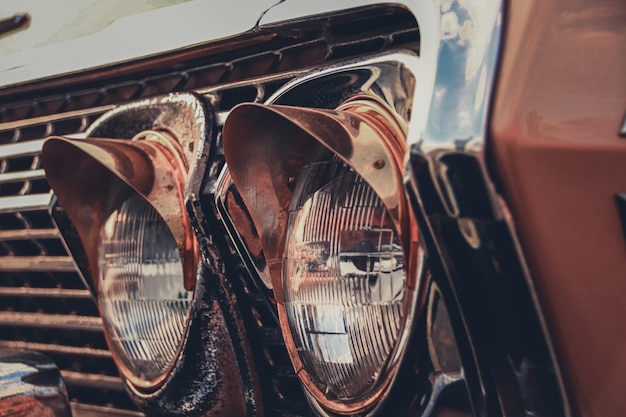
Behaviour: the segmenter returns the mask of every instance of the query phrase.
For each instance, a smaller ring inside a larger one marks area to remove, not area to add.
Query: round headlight
[[[192,292],[186,290],[184,284],[183,265],[175,239],[163,218],[157,212],[143,197],[126,185],[122,185],[116,202],[101,230],[101,243],[99,253],[98,297],[109,344],[125,377],[138,387],[153,387],[163,381],[176,361],[186,331],[192,298]]]
[[[337,412],[358,412],[372,403],[391,378],[403,330],[411,309],[412,292],[407,285],[407,277],[401,240],[386,208],[372,188],[357,174],[343,163],[333,161],[310,164],[304,167],[295,189],[289,215],[283,283],[286,315],[293,346],[292,359],[300,376],[310,393],[325,406]]]

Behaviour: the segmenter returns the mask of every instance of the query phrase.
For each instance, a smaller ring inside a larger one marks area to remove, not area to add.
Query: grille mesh
[[[96,410],[123,413],[136,410],[125,391],[105,342],[97,309],[80,279],[63,247],[47,213],[50,196],[40,161],[40,150],[44,138],[51,135],[67,135],[79,137],[96,118],[115,105],[141,98],[179,91],[195,91],[206,95],[222,117],[236,104],[249,101],[262,102],[287,81],[307,69],[395,48],[418,49],[419,37],[414,19],[406,10],[390,7],[375,7],[284,26],[266,28],[252,38],[247,35],[243,47],[234,50],[225,44],[214,54],[190,60],[170,58],[165,66],[139,71],[116,69],[117,78],[103,74],[97,81],[61,80],[52,87],[36,83],[4,97],[0,109],[0,347],[38,350],[48,355],[62,369],[75,410]],[[261,376],[267,413],[275,415],[308,415],[302,393],[289,361],[280,332],[272,312],[259,293],[229,243],[223,241],[224,253],[231,253],[227,261],[253,347]],[[223,164],[218,123],[213,157],[207,174],[215,179]]]

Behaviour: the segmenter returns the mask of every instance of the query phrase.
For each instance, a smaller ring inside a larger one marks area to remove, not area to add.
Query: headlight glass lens
[[[129,371],[132,381],[140,385],[151,386],[163,379],[176,360],[186,329],[193,294],[185,290],[183,280],[183,267],[175,239],[163,219],[150,204],[127,186],[122,186],[120,202],[107,219],[101,232],[101,244],[99,254],[99,300],[105,328],[112,350],[125,370]]]
[[[307,164],[296,185],[290,213],[284,273],[285,308],[293,341],[303,368],[319,391],[330,401],[355,401],[371,395],[386,377],[407,316],[407,285],[403,253],[398,234],[385,207],[378,196],[362,178],[340,161]]]

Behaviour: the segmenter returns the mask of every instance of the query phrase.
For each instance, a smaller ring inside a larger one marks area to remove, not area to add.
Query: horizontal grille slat
[[[0,159],[18,158],[19,157],[35,155],[40,153],[44,142],[44,138],[39,140],[35,140],[4,145],[0,147]]]
[[[15,230],[0,230],[0,241],[15,240],[22,240],[45,239],[60,239],[60,234],[57,229],[17,229]]]
[[[142,417],[145,415],[139,412],[119,409],[113,409],[109,407],[98,406],[87,404],[73,402],[70,404],[73,416],[88,417]]]
[[[91,294],[89,290],[68,289],[54,288],[44,288],[22,287],[0,287],[0,296],[21,297],[47,297],[54,298],[87,299],[91,298]]]
[[[96,317],[65,315],[38,313],[22,312],[0,311],[0,326],[35,327],[42,327],[66,330],[74,330],[96,332],[102,332],[103,330],[101,317]]]
[[[24,181],[28,181],[40,179],[45,179],[45,173],[43,169],[36,169],[38,170],[26,171],[12,172],[8,173],[0,174],[0,185],[15,182]]]
[[[111,359],[112,357],[111,353],[109,350],[84,347],[79,347],[54,344],[31,342],[4,340],[0,340],[0,349],[7,349],[30,350],[39,351],[51,355],[62,355],[81,356],[102,359]]]
[[[47,211],[52,197],[52,193],[43,193],[45,194],[22,195],[18,196],[0,197],[0,214],[35,211]]]
[[[52,122],[59,123],[67,120],[92,116],[97,116],[116,107],[113,105],[109,105],[105,106],[95,107],[89,109],[77,110],[68,112],[30,118],[7,122],[0,122],[0,129],[5,130],[18,129],[35,125],[44,125]],[[2,153],[0,153],[0,157],[2,157]]]
[[[110,390],[123,392],[125,390],[123,381],[120,377],[116,377],[104,375],[91,374],[72,371],[61,370],[61,375],[63,376],[64,380],[68,386],[76,386]]]
[[[0,259],[0,272],[19,272],[23,271],[38,272],[74,272],[75,270],[74,264],[72,258],[68,256],[2,256]]]

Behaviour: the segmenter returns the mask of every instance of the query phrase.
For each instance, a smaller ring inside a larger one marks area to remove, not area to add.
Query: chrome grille
[[[110,75],[105,69],[95,82],[69,78],[55,83],[26,86],[0,94],[3,104],[0,108],[0,348],[30,349],[45,353],[59,366],[67,384],[75,415],[139,415],[127,395],[105,342],[97,308],[60,241],[47,212],[51,196],[40,162],[40,152],[44,138],[53,135],[80,136],[96,118],[114,106],[131,100],[178,91],[193,91],[205,95],[218,113],[214,151],[207,174],[208,184],[216,179],[223,165],[220,136],[221,126],[231,108],[240,102],[262,102],[287,81],[311,68],[395,48],[418,49],[419,34],[412,16],[401,8],[377,7],[284,26],[264,29],[252,39],[246,34],[243,48],[232,50],[227,44],[214,46],[220,52],[191,60],[168,61],[167,65],[138,73],[118,68]],[[263,381],[266,412],[271,415],[307,415],[306,403],[290,363],[274,313],[265,301],[228,241],[220,243],[228,255],[226,259]]]

